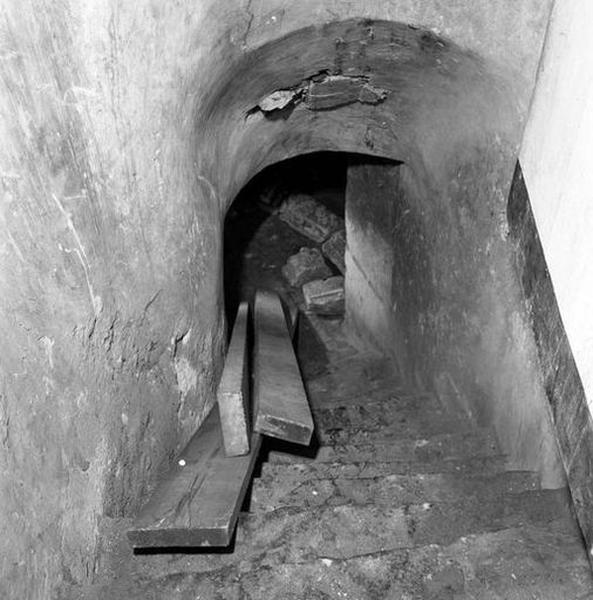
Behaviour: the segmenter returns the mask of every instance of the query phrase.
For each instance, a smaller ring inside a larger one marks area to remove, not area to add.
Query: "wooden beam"
[[[216,404],[209,415],[171,469],[157,487],[149,501],[140,512],[133,525],[128,531],[128,537],[133,546],[138,548],[157,547],[224,547],[230,544],[236,524],[239,511],[252,475],[261,440],[259,434],[254,434],[251,441],[251,453],[244,456],[229,458],[225,456],[221,437],[219,411]]]
[[[235,321],[217,394],[224,448],[228,457],[246,455],[249,451],[249,422],[248,418],[249,390],[247,339],[248,302],[242,302],[239,307]]]
[[[310,442],[314,426],[298,364],[293,348],[281,302],[277,294],[258,290],[256,295],[254,314],[255,346],[254,353],[254,430],[266,435],[307,446]]]

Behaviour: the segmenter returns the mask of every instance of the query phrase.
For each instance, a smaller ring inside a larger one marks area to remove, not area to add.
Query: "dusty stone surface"
[[[466,473],[474,474],[481,471],[491,474],[498,473],[505,469],[505,456],[499,455],[475,457],[453,458],[436,462],[431,460],[425,461],[408,461],[393,457],[385,462],[342,462],[322,463],[310,462],[285,465],[270,464],[264,466],[265,472],[272,476],[279,473],[288,474],[298,477],[303,481],[310,479],[325,479],[348,478],[370,479],[383,476],[399,474],[452,472],[461,474]]]
[[[304,284],[316,279],[323,279],[331,276],[331,271],[325,262],[321,253],[318,249],[305,247],[300,249],[298,253],[290,257],[282,269],[282,273],[292,287],[300,287]]]
[[[467,498],[477,498],[482,502],[497,499],[502,500],[506,494],[523,492],[539,489],[539,481],[537,476],[531,473],[516,472],[485,475],[459,475],[455,473],[422,474],[404,475],[394,474],[365,479],[353,478],[304,480],[290,472],[285,474],[276,469],[273,473],[266,471],[254,484],[252,495],[251,511],[271,511],[282,507],[293,506],[309,507],[348,504],[371,504],[385,506],[403,506],[433,502],[462,505]]]

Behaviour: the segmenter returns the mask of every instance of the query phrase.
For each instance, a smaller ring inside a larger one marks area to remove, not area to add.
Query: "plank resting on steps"
[[[261,440],[257,433],[252,436],[250,454],[231,458],[225,456],[221,436],[219,411],[216,405],[163,480],[158,485],[149,501],[141,510],[133,525],[128,531],[128,537],[133,546],[138,548],[157,547],[223,547],[230,545],[240,508],[250,481]]]
[[[227,457],[240,456],[249,453],[249,421],[247,415],[249,404],[249,382],[248,371],[247,338],[248,303],[243,301],[238,309],[217,394],[217,399],[219,408],[224,448]]]
[[[258,291],[255,298],[254,321],[255,340],[254,359],[254,429],[265,435],[304,445],[309,445],[314,426],[306,394],[279,297],[274,293]]]

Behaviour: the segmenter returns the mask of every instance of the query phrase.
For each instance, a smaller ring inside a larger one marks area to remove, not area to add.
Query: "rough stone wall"
[[[100,565],[99,529],[111,518],[131,514],[142,501],[160,463],[167,460],[194,429],[212,395],[214,358],[219,356],[221,327],[212,289],[203,294],[204,275],[218,255],[217,205],[196,205],[200,183],[195,178],[188,125],[193,109],[187,82],[197,56],[192,55],[195,9],[187,6],[184,11],[157,3],[27,1],[2,4],[0,77],[2,81],[0,171],[2,198],[0,225],[0,335],[3,345],[0,368],[0,594],[4,598],[55,598],[60,582],[85,581]],[[186,19],[185,32],[179,32],[179,19]]]

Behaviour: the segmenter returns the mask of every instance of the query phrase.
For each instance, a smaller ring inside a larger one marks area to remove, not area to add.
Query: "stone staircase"
[[[462,415],[446,414],[434,396],[407,391],[390,373],[386,362],[372,355],[357,352],[338,331],[325,331],[330,361],[328,372],[308,382],[308,391],[317,429],[319,448],[304,451],[271,443],[264,448],[262,463],[253,484],[250,503],[240,519],[234,547],[227,553],[205,554],[138,555],[116,581],[100,589],[100,598],[267,600],[363,599],[506,600],[540,599],[563,600],[593,598],[593,579],[566,490],[540,490],[537,475],[527,472],[507,471],[493,432],[478,428]]]

